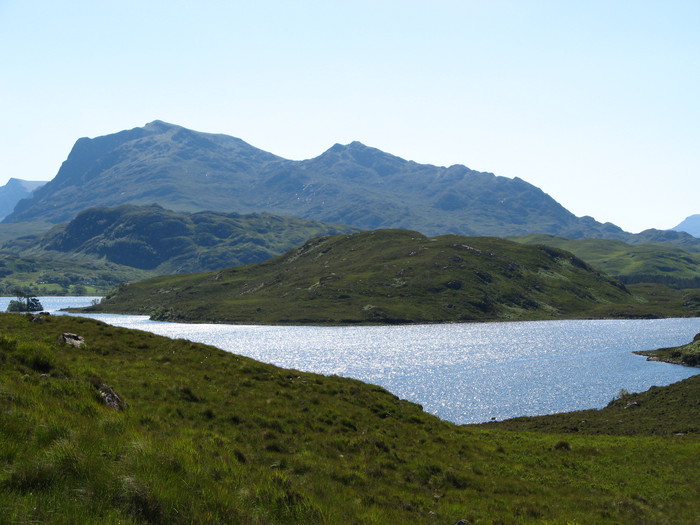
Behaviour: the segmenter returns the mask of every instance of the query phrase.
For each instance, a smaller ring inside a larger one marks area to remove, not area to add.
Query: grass
[[[43,322],[32,322],[30,316],[2,314],[0,320],[0,505],[6,523],[411,523],[454,523],[461,519],[473,524],[522,523],[694,523],[699,513],[697,466],[700,456],[698,432],[689,428],[683,437],[650,431],[642,425],[633,435],[532,432],[532,426],[515,431],[493,426],[455,426],[423,412],[420,406],[399,399],[381,388],[352,380],[277,368],[207,346],[114,327],[89,319],[47,316]],[[57,343],[57,336],[66,331],[84,336],[86,345],[76,348]],[[124,410],[108,408],[102,394],[108,386],[127,404]],[[659,420],[684,410],[683,404],[674,404]],[[677,389],[698,388],[682,382]]]
[[[631,244],[618,240],[588,238],[582,239],[571,239],[549,235],[533,234],[513,238],[513,240],[530,244],[542,244],[570,251],[597,269],[618,279],[626,284],[645,283],[657,283],[680,288],[700,288],[700,256],[697,245],[684,246],[677,244],[657,242],[650,242]]]
[[[8,253],[0,253],[0,295],[10,296],[16,288],[38,296],[55,295],[103,295],[121,282],[143,279],[153,276],[153,272],[118,265],[94,258],[73,254],[69,255],[63,254],[59,256],[51,255],[47,258],[43,256],[30,256],[22,257]]]
[[[609,404],[605,410],[586,410],[546,416],[516,418],[501,422],[486,424],[490,428],[514,430],[534,430],[538,432],[580,434],[602,434],[626,436],[652,435],[670,437],[682,435],[698,435],[700,431],[700,374],[678,383],[664,387],[653,387],[648,391],[640,393],[632,393],[622,390]]]
[[[368,232],[315,239],[277,258],[261,263],[207,273],[159,277],[124,287],[93,311],[147,313],[159,320],[264,323],[322,324],[452,322],[483,320],[520,320],[588,317],[650,317],[662,315],[690,316],[700,314],[700,303],[682,300],[680,292],[660,293],[658,285],[652,289],[659,294],[633,294],[618,282],[595,270],[570,253],[549,247],[524,245],[496,238],[447,235],[431,238],[406,230],[377,230]]]
[[[119,283],[140,280],[157,275],[211,270],[260,261],[276,256],[312,237],[355,231],[355,228],[263,213],[244,215],[233,213],[202,212],[193,214],[173,212],[156,205],[146,206],[124,205],[110,208],[104,207],[89,208],[79,213],[71,222],[54,226],[50,231],[26,235],[0,243],[2,250],[0,254],[0,293],[9,294],[17,286],[38,295],[68,295],[103,294]],[[26,231],[21,222],[0,227],[0,242],[4,233]]]

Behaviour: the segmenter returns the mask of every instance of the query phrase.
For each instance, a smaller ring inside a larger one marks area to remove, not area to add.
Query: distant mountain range
[[[592,237],[624,239],[629,235],[611,223],[602,224],[589,217],[576,217],[540,189],[518,178],[512,179],[475,171],[461,165],[442,167],[411,162],[356,142],[346,145],[337,144],[316,158],[302,161],[287,160],[256,148],[239,139],[224,135],[203,133],[155,120],[143,127],[92,139],[84,138],[78,140],[54,179],[36,191],[32,197],[21,201],[4,222],[46,221],[56,223],[70,220],[87,207],[154,203],[178,211],[211,211],[245,213],[263,212],[352,225],[363,229],[386,228],[409,228],[430,235],[449,233],[502,236],[537,232],[577,238]]]
[[[680,232],[685,232],[695,237],[700,238],[700,214],[696,214],[688,217],[678,225],[671,229]]]
[[[0,221],[13,211],[17,203],[21,200],[30,197],[31,193],[47,183],[43,181],[30,181],[14,178],[10,178],[5,185],[0,187]]]

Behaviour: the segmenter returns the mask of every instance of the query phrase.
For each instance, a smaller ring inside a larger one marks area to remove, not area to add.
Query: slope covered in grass
[[[120,283],[154,277],[155,272],[112,263],[106,260],[78,254],[39,254],[22,257],[9,253],[0,253],[0,295],[11,296],[17,288],[33,295],[103,295]]]
[[[642,283],[657,283],[680,288],[700,288],[700,256],[697,246],[683,246],[671,243],[651,242],[632,244],[617,240],[599,239],[571,239],[549,235],[535,234],[513,238],[513,240],[530,244],[542,244],[570,251],[594,267],[620,280],[625,284]]]
[[[174,212],[155,205],[147,206],[122,205],[110,208],[104,207],[88,208],[68,223],[55,226],[48,232],[21,236],[3,243],[0,253],[0,293],[10,294],[16,287],[38,295],[61,294],[69,295],[103,294],[121,282],[139,280],[157,275],[212,270],[269,259],[313,237],[357,231],[351,227],[267,214],[248,214],[202,212],[194,214]],[[21,223],[2,225],[19,232]]]
[[[312,237],[352,232],[355,228],[263,213],[243,215],[232,213],[201,212],[192,214],[167,210],[157,205],[145,206],[122,205],[114,207],[97,207],[84,210],[68,223],[56,226],[50,231],[40,236],[16,240],[5,244],[3,250],[27,257],[59,258],[71,255],[96,260],[104,260],[111,263],[143,270],[150,270],[158,274],[204,271],[261,261],[280,254]]]
[[[631,393],[623,390],[602,410],[588,410],[544,416],[515,418],[501,422],[487,424],[491,428],[558,433],[600,434],[623,435],[691,435],[698,436],[700,432],[700,374],[666,387],[653,387],[648,391],[640,393]]]
[[[95,311],[147,313],[159,319],[251,323],[374,323],[439,322],[508,319],[541,319],[611,314],[636,315],[648,306],[640,303],[618,282],[596,271],[568,252],[544,246],[530,246],[495,238],[472,238],[450,235],[428,238],[416,232],[401,230],[378,230],[369,232],[314,239],[279,257],[262,263],[202,274],[165,276],[129,285],[104,302]]]
[[[102,523],[106,524],[273,523],[401,523],[450,524],[462,519],[473,524],[520,523],[694,523],[699,513],[697,466],[700,456],[698,436],[566,436],[562,446],[562,436],[458,426],[440,420],[378,387],[351,380],[277,368],[207,346],[114,327],[87,319],[49,316],[44,322],[32,322],[30,316],[1,314],[0,327],[0,508],[7,523]],[[65,331],[83,336],[86,344],[76,348],[56,340]]]

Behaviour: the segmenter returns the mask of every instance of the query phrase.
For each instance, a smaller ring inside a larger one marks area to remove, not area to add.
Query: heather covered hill
[[[550,247],[525,245],[497,238],[473,238],[451,235],[428,238],[416,232],[403,230],[378,230],[315,239],[274,259],[261,263],[207,273],[158,277],[124,287],[97,307],[95,311],[147,313],[159,319],[245,323],[341,324],[346,323],[405,323],[495,320],[649,315],[656,305],[640,300],[617,281],[596,271],[571,253]]]
[[[407,228],[431,235],[450,233],[474,235],[516,235],[536,232],[577,237],[586,236],[613,237],[625,234],[612,224],[601,224],[588,217],[578,218],[538,188],[518,178],[512,179],[475,171],[461,165],[441,167],[408,161],[356,142],[346,145],[337,144],[316,158],[302,161],[290,161],[261,150],[230,136],[197,132],[155,120],[146,126],[92,139],[79,139],[54,179],[37,191],[32,199],[22,201],[6,222],[46,221],[57,223],[70,220],[86,207],[155,203],[175,211],[263,212],[352,225],[363,229],[386,228]]]

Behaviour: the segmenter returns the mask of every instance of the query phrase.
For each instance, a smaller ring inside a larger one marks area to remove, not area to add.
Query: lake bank
[[[652,386],[668,385],[696,374],[696,370],[658,362],[649,362],[631,352],[679,345],[688,341],[700,330],[700,319],[543,321],[354,327],[282,326],[257,325],[185,324],[150,321],[147,317],[110,314],[92,314],[87,316],[115,325],[208,344],[227,351],[286,368],[353,378],[382,386],[402,398],[421,404],[429,412],[454,423],[473,423],[529,415],[537,415],[603,407],[623,388],[631,392],[645,391]],[[64,307],[72,299],[64,297],[56,307]],[[76,298],[80,304],[89,304],[92,298]]]

